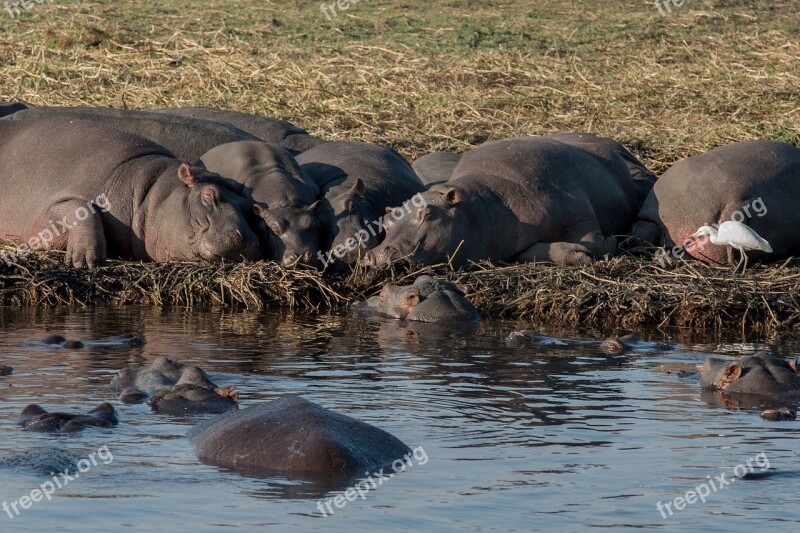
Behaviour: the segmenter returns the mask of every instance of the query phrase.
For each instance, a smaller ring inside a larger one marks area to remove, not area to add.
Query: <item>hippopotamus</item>
[[[296,156],[297,161],[310,178],[317,183],[323,196],[323,204],[319,212],[320,243],[323,250],[329,250],[328,256],[319,255],[322,262],[327,266],[341,270],[347,265],[355,263],[363,251],[375,247],[383,237],[384,216],[389,208],[398,206],[424,191],[425,187],[406,160],[393,149],[375,144],[349,141],[323,143]]]
[[[703,365],[699,367],[701,385],[706,389],[724,392],[728,395],[739,395],[781,397],[793,396],[800,400],[800,375],[798,375],[798,361],[794,359],[787,360],[775,357],[764,351],[759,351],[752,355],[732,361],[714,357],[707,358]]]
[[[232,125],[241,130],[251,134],[266,142],[279,145],[294,154],[302,152],[325,142],[322,138],[309,135],[307,131],[287,121],[261,115],[250,114],[236,111],[199,107],[181,107],[183,108],[159,109],[154,111],[170,115],[216,121]]]
[[[4,117],[10,115],[27,108],[24,104],[15,102],[16,103],[4,103],[0,104],[0,117]]]
[[[362,475],[366,472],[371,472],[410,455],[409,447],[392,435],[376,427],[324,408],[317,404],[296,396],[289,396],[234,412],[225,413],[196,425],[187,435],[196,448],[196,453],[203,462],[250,474],[263,475],[278,474],[308,476]]]
[[[0,377],[3,376],[7,376],[12,375],[14,371],[13,367],[4,364],[0,364]]]
[[[87,121],[103,127],[142,137],[162,146],[180,160],[189,163],[195,162],[207,151],[218,145],[245,140],[261,140],[256,136],[239,129],[230,124],[194,118],[170,115],[153,111],[86,107],[40,107],[21,110],[1,120],[59,119],[74,121]]]
[[[738,142],[718,147],[702,154],[690,157],[675,164],[661,176],[639,212],[633,234],[649,243],[673,248],[670,255],[682,257],[684,253],[711,264],[730,264],[733,259],[727,246],[714,245],[709,240],[692,237],[700,227],[718,225],[731,220],[745,224],[771,244],[772,253],[758,251],[748,252],[748,256],[763,261],[779,260],[800,253],[800,234],[794,229],[800,225],[800,213],[796,208],[800,195],[800,149],[781,142],[766,140]]]
[[[86,414],[72,414],[57,412],[47,412],[41,406],[34,404],[28,406],[23,409],[18,424],[27,431],[40,432],[57,432],[64,433],[77,432],[89,427],[97,427],[106,428],[117,426],[119,422],[118,414],[110,403],[104,402]]]
[[[264,222],[264,226],[258,233],[262,238],[262,249],[266,257],[288,264],[300,261],[306,264],[319,266],[317,255],[319,248],[316,219],[320,206],[320,190],[316,183],[303,172],[293,157],[284,149],[277,145],[259,141],[242,141],[216,146],[201,157],[200,161],[205,168],[232,180],[239,188],[237,192],[255,202],[256,212]]]
[[[235,261],[261,258],[257,237],[249,225],[246,216],[253,211],[252,203],[225,187],[225,182],[220,176],[181,162],[165,149],[143,138],[90,124],[54,119],[4,120],[0,120],[0,163],[5,191],[0,198],[0,236],[21,245],[18,251],[0,254],[8,263],[32,249],[66,250],[66,263],[78,267],[95,268],[107,258],[163,262],[176,260]]]
[[[16,450],[7,455],[0,456],[0,468],[27,469],[46,476],[60,473],[71,474],[77,470],[77,462],[86,457],[60,447],[39,447],[22,450]]]
[[[441,151],[427,154],[419,158],[413,162],[412,167],[419,178],[428,188],[433,185],[443,183],[449,180],[452,175],[453,171],[462,158],[462,154]]]
[[[630,167],[629,157],[616,148],[617,143],[587,134],[571,134],[561,139],[550,137],[524,137],[488,142],[464,154],[447,183],[434,186],[422,195],[425,204],[387,229],[385,241],[367,253],[364,264],[381,265],[403,258],[422,264],[448,263],[457,268],[479,260],[509,261],[549,261],[564,265],[587,265],[599,258],[616,253],[617,244],[613,235],[622,233],[630,227],[638,209],[638,195]]]
[[[111,390],[120,394],[120,400],[124,403],[140,403],[150,398],[148,403],[156,413],[173,415],[207,413],[219,413],[238,408],[237,402],[239,395],[234,386],[220,387],[213,383],[203,370],[195,366],[187,366],[161,356],[148,365],[138,368],[125,368],[119,371],[109,384]]]
[[[477,322],[480,318],[478,311],[464,296],[464,291],[457,285],[448,281],[436,280],[427,275],[422,275],[415,280],[413,284],[405,286],[389,285],[384,286],[379,295],[370,298],[353,306],[353,310],[360,313],[375,313],[384,317],[423,322]]]
[[[43,344],[54,346],[57,346],[68,349],[81,349],[86,345],[82,342],[77,340],[72,340],[68,339],[62,335],[58,334],[51,334],[44,338],[42,341]]]

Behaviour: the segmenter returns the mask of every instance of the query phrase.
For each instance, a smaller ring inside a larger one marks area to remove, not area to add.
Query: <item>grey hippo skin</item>
[[[771,356],[766,352],[760,351],[752,355],[733,361],[710,357],[699,367],[701,384],[706,389],[722,391],[729,394],[768,396],[772,397],[783,396],[794,396],[800,399],[800,375],[798,375],[798,362],[794,359],[787,360]]]
[[[176,159],[165,149],[142,138],[83,123],[51,119],[32,119],[18,121],[0,120],[0,163],[4,192],[0,198],[0,237],[19,243],[28,243],[35,247],[66,250],[67,265],[95,267],[108,257],[147,261],[202,260],[206,261],[256,259],[261,257],[257,238],[246,221],[245,214],[252,211],[252,203],[225,187],[223,178],[202,169],[190,167]]]
[[[393,149],[381,145],[359,142],[341,141],[322,144],[298,155],[296,159],[308,176],[317,183],[323,196],[323,204],[319,213],[320,243],[322,249],[341,252],[337,254],[329,253],[324,262],[341,271],[346,265],[354,264],[363,252],[377,245],[383,237],[381,223],[388,208],[400,205],[415,195],[424,191],[425,187],[406,160]]]
[[[717,224],[734,219],[749,226],[770,243],[773,250],[772,254],[756,251],[748,252],[748,256],[757,260],[777,260],[800,253],[800,209],[796,209],[800,199],[800,149],[777,141],[758,140],[738,142],[719,147],[676,163],[660,177],[639,213],[634,229],[634,234],[647,242],[668,247],[685,245],[686,252],[691,256],[709,263],[726,264],[730,262],[728,247],[714,245],[705,239],[697,241],[690,238],[701,226]]]
[[[27,431],[38,432],[55,432],[66,433],[77,432],[90,427],[108,428],[118,425],[119,419],[116,411],[110,403],[104,403],[85,414],[72,414],[57,412],[47,412],[41,406],[34,404],[28,406],[23,409],[18,424]]]
[[[447,281],[436,280],[426,274],[416,279],[412,285],[404,286],[386,285],[379,294],[353,306],[353,310],[361,314],[374,313],[384,317],[423,322],[477,322],[480,318],[478,311],[464,296],[464,292],[456,285]]]
[[[14,368],[4,364],[0,364],[0,377],[4,376],[8,376],[14,373]]]
[[[365,264],[382,265],[404,257],[421,264],[435,264],[450,261],[457,267],[479,260],[512,261],[549,261],[564,265],[586,265],[618,250],[614,235],[628,230],[638,211],[638,197],[628,160],[613,147],[617,144],[582,133],[578,141],[564,142],[550,137],[524,137],[486,143],[464,155],[447,183],[435,186],[422,195],[427,204],[388,228],[384,243],[367,253]]]
[[[258,232],[265,257],[287,264],[299,262],[319,267],[317,253],[319,249],[316,215],[320,207],[319,197],[320,191],[316,183],[305,174],[292,156],[284,149],[277,145],[258,141],[242,141],[217,146],[202,156],[201,162],[205,168],[233,180],[240,194],[256,202],[256,210],[263,222]]]
[[[359,475],[374,471],[410,454],[411,450],[402,442],[385,431],[347,416],[329,410],[299,397],[291,396],[235,412],[227,413],[200,423],[189,432],[188,437],[195,446],[198,457],[205,463],[229,468],[242,473],[267,475],[275,473],[310,476]]]
[[[86,107],[39,107],[20,111],[1,120],[60,119],[87,121],[122,132],[143,137],[164,147],[182,161],[195,162],[206,152],[217,145],[246,140],[261,140],[256,136],[239,129],[229,124],[194,118],[169,115],[152,111]]]
[[[27,108],[24,104],[18,103],[0,103],[0,117],[4,117],[10,115]]]
[[[223,122],[232,125],[241,130],[249,133],[266,142],[279,145],[294,154],[302,152],[325,142],[323,139],[310,135],[303,129],[287,121],[261,115],[256,115],[235,111],[198,107],[185,107],[181,108],[165,109],[154,110],[161,113],[178,116]]]
[[[156,413],[176,415],[207,413],[220,413],[239,408],[237,402],[239,395],[233,386],[222,388],[213,383],[204,371],[198,367],[184,365],[161,356],[148,365],[138,368],[125,368],[119,371],[109,384],[111,390],[120,394],[120,400],[124,403],[141,403],[149,398],[148,403]]]
[[[77,471],[77,463],[86,457],[64,449],[60,447],[40,447],[16,451],[0,456],[0,468],[24,469],[47,476],[64,472],[70,473]]]
[[[433,152],[420,157],[411,166],[421,181],[428,187],[445,182],[449,180],[455,168],[462,158],[462,154],[458,154],[449,152]]]

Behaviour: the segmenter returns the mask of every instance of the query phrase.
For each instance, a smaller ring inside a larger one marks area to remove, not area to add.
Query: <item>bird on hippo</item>
[[[671,248],[671,254],[682,258],[684,253],[711,264],[734,264],[730,246],[755,250],[752,254],[756,260],[773,261],[800,254],[800,211],[796,207],[800,199],[800,149],[785,143],[767,140],[738,142],[718,147],[705,153],[687,158],[675,164],[661,176],[639,212],[633,234],[646,242]],[[734,231],[728,236],[727,227]]]
[[[307,150],[325,142],[322,138],[309,135],[307,131],[287,121],[261,115],[257,115],[235,111],[200,107],[181,107],[183,108],[159,109],[153,111],[170,115],[200,119],[226,123],[255,136],[266,142],[278,145],[288,150],[293,155]]]
[[[417,278],[412,285],[405,286],[389,285],[384,286],[379,295],[372,297],[365,301],[354,304],[351,309],[360,314],[375,313],[384,317],[423,322],[477,322],[480,318],[478,311],[464,296],[463,290],[452,282],[436,280],[426,274]]]
[[[297,161],[310,178],[319,186],[322,197],[322,204],[318,216],[320,232],[320,244],[323,251],[328,251],[327,256],[320,252],[321,260],[325,265],[337,270],[345,270],[348,265],[353,265],[364,252],[376,246],[383,237],[383,218],[387,210],[417,197],[425,188],[407,161],[393,149],[376,144],[350,141],[340,141],[321,144],[296,156]]]
[[[5,260],[24,248],[66,250],[66,262],[76,267],[96,267],[107,258],[163,262],[180,260],[233,261],[261,258],[258,241],[246,218],[253,211],[252,202],[229,190],[220,176],[181,162],[165,149],[143,138],[99,127],[95,124],[53,119],[0,120],[0,164],[4,193],[0,198],[0,235],[21,246],[16,252],[3,252]]]
[[[314,266],[321,266],[317,256],[319,249],[317,217],[321,204],[319,200],[320,192],[317,184],[306,175],[292,156],[284,149],[277,145],[259,141],[241,141],[217,146],[202,156],[199,163],[208,170],[230,179],[230,187],[243,196],[256,202],[254,208],[261,220],[257,231],[265,257],[287,265],[299,262]]]
[[[311,477],[362,475],[411,456],[409,447],[392,435],[376,427],[324,408],[317,404],[296,396],[289,396],[237,411],[222,414],[198,424],[188,433],[188,437],[195,446],[198,457],[205,463],[227,468],[246,474],[263,475],[281,474]]]
[[[387,228],[385,241],[367,253],[364,264],[381,265],[403,258],[422,264],[449,262],[456,267],[479,260],[512,261],[549,261],[564,265],[586,265],[618,250],[614,235],[626,232],[638,212],[639,194],[632,169],[641,177],[649,172],[618,143],[588,134],[566,134],[552,137],[523,137],[485,143],[463,155],[448,182],[433,187],[421,195],[425,205]]]

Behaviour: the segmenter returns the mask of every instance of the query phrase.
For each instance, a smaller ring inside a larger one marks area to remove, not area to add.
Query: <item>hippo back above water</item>
[[[0,120],[0,179],[4,192],[0,197],[0,237],[34,248],[66,250],[68,264],[95,266],[108,257],[146,261],[243,259],[260,257],[257,239],[247,223],[245,215],[252,210],[252,204],[225,187],[220,176],[181,163],[162,147],[142,138],[99,127],[89,123],[50,119]]]

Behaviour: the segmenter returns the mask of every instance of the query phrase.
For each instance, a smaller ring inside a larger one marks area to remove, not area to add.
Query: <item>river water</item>
[[[737,355],[765,347],[784,356],[800,350],[800,339],[789,335],[765,341],[757,336],[708,339],[685,332],[638,332],[648,343],[625,355],[609,356],[599,351],[600,336],[594,332],[539,330],[563,341],[524,347],[506,347],[504,337],[522,324],[486,321],[469,330],[427,327],[335,315],[295,316],[277,313],[163,310],[133,307],[71,311],[0,309],[0,362],[15,367],[15,375],[0,378],[0,457],[26,450],[62,450],[83,458],[95,451],[103,459],[51,495],[20,510],[0,513],[0,531],[233,530],[318,531],[512,531],[644,528],[694,531],[751,530],[792,531],[800,530],[800,422],[764,422],[756,412],[725,407],[701,394],[696,380],[660,370],[662,363],[696,364],[709,353]],[[343,494],[294,479],[248,477],[199,463],[185,434],[200,417],[180,418],[154,415],[147,405],[121,405],[106,385],[120,367],[147,362],[159,354],[202,366],[220,386],[237,385],[241,408],[293,393],[380,427],[421,451],[407,470],[324,517],[317,504]],[[86,411],[107,400],[120,412],[120,426],[68,435],[36,434],[23,431],[15,424],[23,407],[34,402],[50,410]],[[16,502],[51,478],[47,473],[15,466],[0,469],[0,502]],[[137,348],[90,346],[74,351],[37,344],[48,331],[81,340],[101,339],[132,331],[145,337],[148,344]],[[678,511],[673,501],[705,483],[708,496]],[[707,483],[723,474],[734,483],[715,491]],[[736,479],[734,468],[750,459],[748,474]],[[656,506],[672,501],[672,515]]]

